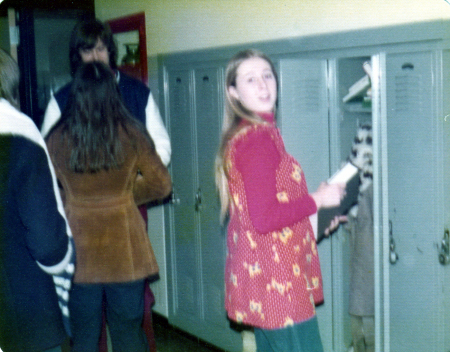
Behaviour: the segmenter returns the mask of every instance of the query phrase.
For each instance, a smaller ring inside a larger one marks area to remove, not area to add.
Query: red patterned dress
[[[273,121],[273,115],[264,114],[267,123],[256,125],[246,125],[229,141],[225,155],[228,171],[228,183],[231,200],[227,242],[228,247],[225,276],[226,284],[226,295],[225,304],[229,319],[263,329],[278,329],[308,320],[315,315],[315,305],[323,300],[322,280],[317,249],[309,216],[317,211],[316,204],[309,194],[303,172],[298,162],[286,152],[280,133]]]

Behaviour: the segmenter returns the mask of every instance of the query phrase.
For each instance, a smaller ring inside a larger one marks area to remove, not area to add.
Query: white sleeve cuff
[[[45,266],[38,262],[37,263],[42,270],[49,274],[53,275],[57,275],[67,270],[69,271],[72,270],[73,264],[71,261],[73,250],[72,242],[68,237],[68,249],[66,255],[62,261],[56,265],[52,266]]]

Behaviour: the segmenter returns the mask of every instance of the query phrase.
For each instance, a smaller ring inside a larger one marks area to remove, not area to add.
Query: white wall
[[[146,15],[147,45],[148,57],[158,54],[243,43],[324,33],[350,30],[440,19],[450,19],[450,4],[445,0],[374,0],[370,1],[358,0],[190,0],[94,0],[97,17],[104,20],[144,11]]]

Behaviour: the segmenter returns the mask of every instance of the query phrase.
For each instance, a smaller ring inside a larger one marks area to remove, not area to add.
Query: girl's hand
[[[330,208],[334,207],[339,206],[341,202],[345,195],[345,183],[333,184],[329,184],[323,181],[319,186],[316,192],[312,193],[311,195],[315,202],[318,209],[323,208]]]
[[[332,233],[339,227],[340,223],[347,222],[348,220],[347,216],[343,215],[339,216],[337,216],[331,221],[330,226],[326,229],[325,229],[324,233],[327,237]]]

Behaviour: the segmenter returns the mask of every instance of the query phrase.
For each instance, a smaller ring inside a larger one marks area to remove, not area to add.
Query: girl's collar
[[[271,113],[257,112],[256,115],[257,115],[263,119],[264,121],[265,122],[271,125],[275,125],[275,115],[273,112]],[[244,119],[242,119],[239,124],[240,127],[252,125],[253,124]]]
[[[273,124],[275,123],[275,119],[274,114],[273,112],[269,113],[262,112],[258,112],[257,115],[259,116],[267,122],[271,124]]]

